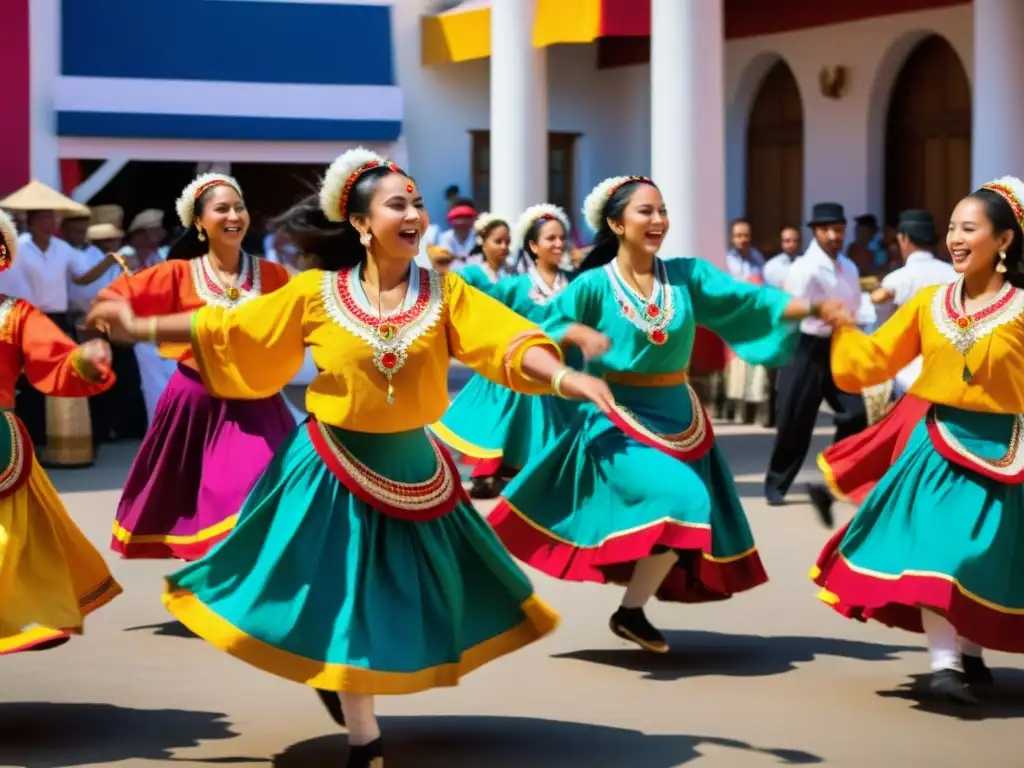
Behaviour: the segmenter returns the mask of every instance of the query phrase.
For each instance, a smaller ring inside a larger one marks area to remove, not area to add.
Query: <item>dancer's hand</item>
[[[855,324],[855,320],[846,307],[843,301],[836,299],[830,299],[820,302],[815,308],[815,312],[816,316],[834,328]]]
[[[607,352],[610,347],[610,340],[606,335],[580,323],[571,324],[562,336],[562,345],[574,346],[578,347],[584,355],[585,359],[590,360],[598,358]]]
[[[80,350],[83,360],[93,367],[106,366],[111,364],[112,360],[112,351],[109,343],[103,339],[92,339],[85,342],[80,346]]]
[[[615,401],[610,389],[604,380],[579,372],[575,371],[564,376],[559,387],[563,396],[569,399],[587,400],[593,403],[603,412],[607,414],[613,409]]]
[[[100,331],[115,341],[133,343],[137,341],[138,321],[132,309],[130,302],[126,300],[105,299],[96,302],[91,308],[86,318],[86,326]]]

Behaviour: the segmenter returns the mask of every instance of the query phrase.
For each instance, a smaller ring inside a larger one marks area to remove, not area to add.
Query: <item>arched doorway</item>
[[[790,69],[784,61],[778,60],[767,73],[756,95],[748,120],[746,170],[746,212],[751,224],[755,244],[767,257],[779,251],[780,230],[787,225],[801,226],[803,210],[803,111],[798,85]]]
[[[970,192],[971,172],[971,129],[972,111],[970,87],[966,73],[954,49],[941,37],[933,35],[924,39],[908,57],[895,83],[889,103],[886,138],[886,221],[895,223],[901,211],[911,208],[922,208],[931,212],[940,233],[944,231],[952,209],[961,197]],[[940,237],[939,256],[947,255]]]

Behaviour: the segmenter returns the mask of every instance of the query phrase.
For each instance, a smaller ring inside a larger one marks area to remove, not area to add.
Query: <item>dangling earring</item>
[[[369,231],[360,236],[360,242],[365,248],[369,248],[372,240],[372,235]]]
[[[1007,257],[1005,251],[999,251],[999,261],[996,266],[995,269],[996,272],[1002,274],[1006,273],[1007,269],[1005,262]]]
[[[204,232],[201,227],[197,225],[197,233],[198,240],[202,242],[206,240],[206,236]]]

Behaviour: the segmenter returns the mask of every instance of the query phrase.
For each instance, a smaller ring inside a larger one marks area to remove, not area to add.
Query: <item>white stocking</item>
[[[951,623],[942,615],[927,609],[922,609],[922,623],[927,636],[931,659],[931,667],[934,672],[947,669],[962,671],[957,632]]]
[[[381,733],[374,711],[374,699],[373,695],[354,694],[341,692],[340,696],[347,729],[349,733],[349,745],[354,746],[360,746],[368,744],[380,737]]]
[[[656,592],[678,560],[676,553],[672,550],[663,553],[645,558],[637,562],[631,579],[627,587],[621,605],[625,608],[642,608]]]
[[[973,642],[962,636],[959,636],[959,647],[962,654],[964,655],[981,658],[983,651],[981,646]]]

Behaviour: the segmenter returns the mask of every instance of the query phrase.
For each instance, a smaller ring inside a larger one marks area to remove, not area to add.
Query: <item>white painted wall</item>
[[[889,95],[902,65],[917,43],[931,32],[942,35],[958,53],[970,80],[972,73],[972,7],[965,5],[761,37],[731,40],[726,43],[727,214],[731,217],[743,214],[745,194],[745,140],[747,116],[760,81],[781,56],[792,69],[804,101],[805,133],[805,211],[820,200],[842,202],[851,216],[866,212],[883,213],[885,123]],[[393,20],[399,84],[402,88],[410,168],[426,194],[428,206],[434,218],[444,213],[443,188],[455,182],[467,192],[471,191],[469,130],[489,128],[489,93],[488,62],[483,60],[426,68],[420,65],[420,16],[437,8],[437,0],[395,0]],[[581,131],[577,157],[576,185],[577,209],[590,188],[608,175],[650,173],[650,74],[648,65],[598,71],[595,45],[550,48],[548,61],[549,131]],[[849,71],[849,86],[842,100],[831,100],[820,95],[817,75],[823,66],[844,65]]]

